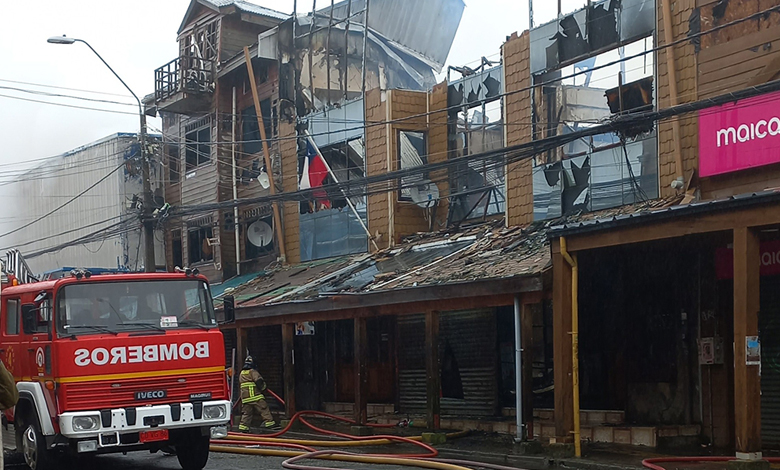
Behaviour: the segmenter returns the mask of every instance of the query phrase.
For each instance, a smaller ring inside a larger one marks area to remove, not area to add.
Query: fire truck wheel
[[[45,438],[39,429],[34,417],[32,420],[26,420],[21,428],[21,438],[22,452],[26,464],[32,470],[48,470],[54,467],[54,463],[51,455],[51,451],[46,448]]]
[[[201,470],[205,467],[208,460],[210,439],[208,435],[202,436],[199,429],[193,429],[180,437],[179,441],[176,444],[176,453],[179,463],[183,470]]]

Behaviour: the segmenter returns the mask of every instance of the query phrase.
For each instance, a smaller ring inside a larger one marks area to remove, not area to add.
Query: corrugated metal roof
[[[570,220],[550,228],[549,236],[554,238],[574,234],[598,231],[621,226],[649,222],[674,217],[680,217],[718,210],[722,211],[733,210],[753,205],[780,201],[780,190],[769,190],[760,192],[741,194],[726,198],[697,202],[689,204],[671,204],[659,207],[650,206],[637,208],[633,211],[616,213],[605,217],[598,217],[588,220]]]
[[[260,6],[244,0],[202,0],[213,5],[214,7],[218,8],[230,6],[234,6],[242,11],[271,18],[278,19],[282,21],[287,20],[290,16],[290,15],[268,8]]]
[[[369,28],[409,50],[417,53],[430,60],[440,72],[449,53],[465,7],[463,0],[371,0],[369,10]],[[342,19],[347,16],[347,8],[349,0],[344,0],[334,5],[334,18]],[[351,0],[351,14],[365,9],[365,0]],[[364,19],[362,14],[353,18],[351,22],[363,24]],[[317,12],[322,15],[329,15],[330,6]]]

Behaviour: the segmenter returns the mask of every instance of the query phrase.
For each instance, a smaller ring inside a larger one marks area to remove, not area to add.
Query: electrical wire
[[[21,92],[38,95],[45,96],[63,98],[76,99],[93,102],[113,104],[135,107],[137,105],[129,103],[107,100],[96,99],[71,95],[58,94],[46,92],[14,87],[0,86],[0,89]]]
[[[0,94],[0,97],[5,98],[37,103],[41,104],[45,104],[76,109],[95,111],[106,112],[108,113],[138,116],[138,113],[127,112],[123,111],[113,110],[98,108],[80,106],[61,103],[57,103],[49,101],[37,100],[33,99],[14,96],[10,95]]]
[[[132,96],[125,94],[105,92],[83,89],[58,86],[53,85],[43,84],[21,81],[12,80],[6,79],[0,79],[0,82],[11,83],[32,86],[48,88],[82,92],[109,96],[113,96],[130,98]]]
[[[86,193],[110,177],[110,176],[121,168],[125,166],[125,162],[122,162],[120,165],[99,179],[94,183],[61,205],[34,220],[12,230],[4,233],[0,234],[0,238],[16,233],[40,221],[61,209],[76,200],[82,195]]]

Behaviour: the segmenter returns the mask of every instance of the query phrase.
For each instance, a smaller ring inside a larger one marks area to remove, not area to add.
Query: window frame
[[[429,144],[428,129],[417,130],[407,129],[398,129],[396,133],[396,161],[397,169],[401,170],[415,167],[403,167],[401,139],[402,134],[418,134],[422,135],[423,154],[419,155],[422,161],[422,165],[415,165],[418,166],[424,166],[428,164]],[[413,202],[410,196],[404,196],[402,187],[404,179],[411,177],[402,178],[398,178],[397,202]],[[429,173],[424,170],[420,176],[420,180],[429,180]]]
[[[212,245],[212,250],[209,257],[204,257],[202,245],[208,239],[214,238],[213,233],[214,226],[209,225],[199,226],[189,227],[187,231],[188,237],[188,259],[189,265],[204,264],[213,262],[215,258],[213,247],[215,245]],[[193,253],[192,234],[194,233],[198,233],[198,244],[197,244],[200,255],[199,260],[193,260]],[[210,236],[206,236],[204,235],[210,231]]]
[[[209,120],[208,124],[192,129],[185,134],[185,171],[190,171],[211,163],[212,159],[211,155],[212,145],[211,125]],[[209,140],[203,142],[200,138],[207,135]],[[191,155],[194,155],[195,161],[191,161]],[[190,139],[194,135],[195,140]]]
[[[21,298],[13,298],[11,299],[6,299],[6,307],[5,305],[6,316],[3,328],[6,336],[17,336],[21,334]],[[15,310],[15,331],[9,331],[9,322],[12,317],[10,303],[14,301],[16,305]]]

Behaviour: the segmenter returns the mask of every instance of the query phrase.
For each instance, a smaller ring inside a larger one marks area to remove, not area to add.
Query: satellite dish
[[[251,244],[257,247],[263,247],[269,245],[273,239],[273,229],[268,223],[261,221],[257,221],[249,225],[247,232],[247,238]]]
[[[270,180],[268,174],[265,172],[261,172],[257,178],[257,179],[259,183],[262,187],[264,189],[268,189],[270,186]]]
[[[438,187],[433,183],[429,181],[424,181],[409,188],[412,201],[420,207],[425,208],[431,208],[437,203],[439,196]]]

